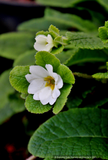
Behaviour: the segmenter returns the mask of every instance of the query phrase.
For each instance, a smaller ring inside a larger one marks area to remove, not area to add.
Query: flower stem
[[[28,158],[25,160],[33,160],[37,158],[35,157],[33,155]]]
[[[89,75],[84,73],[74,72],[73,74],[76,76],[88,79],[93,79],[92,75]]]

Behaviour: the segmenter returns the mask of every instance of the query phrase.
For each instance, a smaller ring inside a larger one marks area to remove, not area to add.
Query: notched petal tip
[[[46,64],[45,66],[49,73],[50,74],[52,74],[53,70],[53,66],[50,64]]]

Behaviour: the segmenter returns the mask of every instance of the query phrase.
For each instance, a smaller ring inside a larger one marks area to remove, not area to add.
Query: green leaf
[[[52,25],[50,25],[49,29],[48,29],[50,34],[54,37],[52,38],[55,38],[59,36],[59,29]]]
[[[72,109],[65,112],[59,113],[58,115],[54,116],[40,126],[35,132],[31,138],[29,142],[28,148],[30,153],[37,157],[37,156],[43,158],[67,158],[71,159],[76,158],[95,158],[108,159],[108,147],[107,143],[108,135],[107,129],[108,131],[108,121],[105,120],[108,118],[108,112],[107,110],[99,109],[83,108],[85,109]]]
[[[14,115],[14,112],[12,108],[10,107],[10,103],[6,103],[6,105],[2,108],[0,110],[0,126],[2,124],[7,120],[13,115]]]
[[[10,106],[14,112],[15,113],[21,112],[25,110],[24,101],[20,96],[21,95],[17,92],[13,94],[10,94],[9,96],[9,100]]]
[[[57,72],[61,77],[62,78],[64,83],[74,84],[75,82],[75,80],[74,75],[73,75],[71,70],[66,66],[61,64],[58,68]]]
[[[21,55],[14,61],[13,66],[16,67],[14,66],[25,65],[31,65],[35,64],[35,57],[36,51],[35,50],[31,50],[29,51],[28,51]]]
[[[0,110],[0,124],[1,124],[11,117],[13,115],[17,113],[21,112],[25,110],[24,103],[24,101],[20,98],[18,93],[13,93],[15,94],[10,94],[8,97],[8,101],[7,102]]]
[[[25,77],[25,75],[29,73],[29,66],[17,66],[15,67],[14,67],[10,73],[10,81],[11,85],[18,91],[26,94],[29,92],[27,92],[29,83],[28,82]]]
[[[95,93],[94,88],[94,84],[92,83],[90,83],[90,81],[83,80],[82,82],[81,78],[78,83],[78,80],[76,85],[74,85],[74,86],[71,93],[69,94],[68,99],[66,105],[69,109],[81,107],[82,105],[82,107],[87,107],[87,106],[88,102],[90,104],[91,101],[87,99],[86,99],[89,95],[93,95],[93,97],[89,99],[95,100],[94,99],[96,98],[93,99],[94,95],[93,94],[94,91]],[[85,103],[84,103],[86,100],[87,104],[84,106]]]
[[[1,108],[7,103],[8,99],[8,95],[14,92],[14,90],[10,84],[9,81],[9,74],[10,70],[8,70],[4,72],[0,75],[0,108]]]
[[[61,7],[65,8],[74,6],[76,4],[81,1],[81,0],[66,0],[68,1],[62,0],[57,0],[53,1],[47,0],[36,0],[36,2],[40,2],[38,3],[45,5],[46,7],[46,5],[50,6]],[[82,0],[83,1],[85,0]]]
[[[45,31],[41,30],[43,31],[38,31],[36,34],[36,36],[41,35],[45,35],[46,36],[50,33],[47,31]]]
[[[108,41],[108,21],[105,21],[105,26],[101,27],[99,27],[98,32],[99,32],[99,36],[104,43],[107,43]]]
[[[15,91],[11,85],[10,86],[9,79],[9,74],[10,70],[6,70],[8,71],[3,72],[0,77],[0,124],[1,124],[9,118],[16,113],[23,111],[25,108],[23,104],[24,103],[22,99],[20,99],[18,94],[13,92],[15,92]]]
[[[106,65],[108,71],[108,62],[106,62]]]
[[[103,83],[98,82],[96,81],[86,80],[82,79],[84,80],[82,81],[81,77],[78,82],[77,80],[76,86],[75,84],[74,86],[71,93],[68,97],[68,100],[66,104],[69,109],[72,108],[82,108],[86,107],[86,108],[90,107],[95,108],[106,108],[107,110],[108,102],[108,97],[106,93],[107,93],[107,89],[108,85]]]
[[[61,30],[64,30],[69,28],[71,26],[67,24],[64,24],[61,22],[56,21],[52,19],[48,20],[46,17],[42,17],[42,18],[31,19],[31,20],[21,23],[18,27],[18,30],[21,31],[31,31],[35,33],[42,30],[45,31],[47,31],[49,27],[51,24],[55,26]]]
[[[94,49],[92,50],[97,49],[103,49],[105,47],[103,42],[102,42],[100,38],[97,37],[90,34],[85,33],[81,32],[67,32],[67,38],[69,39],[70,43],[70,44],[65,47],[69,49],[70,49],[75,47],[85,49]]]
[[[55,159],[46,158],[43,160],[53,160]]]
[[[34,39],[34,35],[30,33],[26,32],[14,32],[12,33],[7,33],[0,35],[0,56],[12,59],[15,59],[20,55],[29,50],[33,49]]]
[[[108,21],[105,21],[105,27],[108,28]]]
[[[106,0],[97,0],[102,6],[106,8],[107,11],[108,9],[108,1]]]
[[[54,41],[56,43],[63,45],[67,45],[68,43],[68,39],[67,38],[62,36],[59,36],[55,38]]]
[[[56,48],[52,48],[54,49],[50,52],[53,54],[58,54],[62,52],[64,48],[64,46],[60,46]]]
[[[72,86],[73,85],[67,84],[63,85],[65,86],[60,90],[61,93],[54,106],[53,111],[54,114],[57,114],[61,111],[65,104],[67,100],[67,98],[71,90]]]
[[[18,26],[18,30],[21,31],[31,31],[36,33],[37,32],[43,30],[45,31],[48,30],[49,25],[51,24],[50,21],[46,21],[46,19],[42,17],[43,18],[32,19],[22,23]]]
[[[99,27],[98,32],[99,30],[99,36],[104,43],[107,42],[108,38],[108,29],[104,27]]]
[[[100,79],[108,79],[108,72],[104,73],[97,73],[92,75],[93,78]]]
[[[36,61],[36,64],[40,66],[45,67],[46,64],[51,64],[53,66],[53,70],[56,71],[60,64],[60,62],[55,56],[48,52],[44,51],[41,51],[37,52],[37,53],[35,57]]]
[[[48,104],[46,105],[42,105],[40,101],[37,101],[33,99],[33,95],[28,95],[27,99],[26,97],[25,105],[28,111],[32,113],[38,113],[36,114],[40,113],[38,114],[42,113],[41,114],[48,111],[52,108],[52,106]]]
[[[51,9],[47,8],[45,11],[45,18],[48,20],[52,20],[53,18],[53,21],[60,23],[63,25],[65,25],[65,24],[69,26],[70,29],[70,27],[74,28],[77,28],[78,30],[86,32],[97,31],[97,27],[90,21],[88,20],[84,20],[80,17],[76,15],[66,13],[62,13],[58,11]]]
[[[73,49],[71,49],[67,51],[64,51],[61,53],[55,56],[61,61],[59,62],[63,63],[68,66],[74,65],[82,63],[91,62],[106,62],[108,60],[108,56],[105,54],[103,50],[96,50],[98,49],[94,50],[86,49],[80,49],[76,48],[72,50]]]

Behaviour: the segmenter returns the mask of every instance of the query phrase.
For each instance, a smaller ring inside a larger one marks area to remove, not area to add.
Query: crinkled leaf
[[[62,52],[64,48],[64,46],[60,46],[56,48],[52,48],[54,49],[50,52],[53,54],[58,54]]]
[[[66,33],[68,40],[69,38],[70,44],[66,46],[66,48],[70,49],[75,47],[85,49],[103,49],[105,47],[103,42],[102,42],[100,38],[97,37],[90,34],[85,33],[81,32],[77,33],[79,32],[68,32]]]
[[[0,56],[2,56],[8,58],[15,59],[20,55],[29,50],[33,49],[34,37],[34,35],[30,33],[26,32],[15,32],[11,33],[7,33],[0,35]]]
[[[95,49],[97,50],[83,49],[78,49],[77,51],[76,49],[74,53],[73,51],[73,55],[69,58],[71,59],[69,59],[64,63],[68,66],[73,65],[81,63],[92,62],[106,62],[108,58],[108,57],[104,52],[103,50],[99,50]],[[71,52],[71,50],[68,51]]]
[[[108,38],[108,29],[105,27],[99,27],[98,32],[99,30],[99,36],[103,42],[107,42]]]
[[[76,28],[81,31],[88,32],[89,30],[89,32],[97,30],[97,28],[92,22],[88,20],[84,20],[80,17],[76,15],[66,13],[62,13],[58,11],[51,9],[47,8],[45,11],[45,18],[48,20],[52,20],[52,19],[56,22],[63,24],[61,25],[65,25],[65,24],[69,26],[69,27],[73,27]]]
[[[44,51],[41,51],[37,52],[37,53],[35,57],[36,61],[36,64],[40,66],[45,67],[46,64],[51,64],[53,67],[54,71],[56,71],[60,64],[60,62],[55,56],[48,52]]]
[[[60,61],[60,62],[65,64],[65,65],[69,66],[81,63],[90,62],[106,62],[108,60],[108,56],[105,54],[103,50],[96,50],[98,49],[94,50],[86,49],[80,49],[76,48],[72,50],[73,49],[71,49],[67,51],[62,51],[64,52],[60,53],[57,55],[56,56]]]
[[[53,111],[54,114],[57,114],[61,111],[65,104],[67,100],[67,96],[68,96],[71,90],[72,86],[73,85],[67,84],[63,85],[65,86],[60,90],[61,93],[54,106]]]
[[[43,158],[73,158],[97,158],[108,159],[108,147],[107,143],[108,139],[108,121],[105,120],[108,118],[108,112],[107,110],[99,109],[83,108],[85,109],[71,109],[67,111],[58,114],[58,115],[54,116],[44,123],[36,130],[34,134],[31,138],[28,146],[29,152],[36,156]]]
[[[108,43],[108,21],[105,21],[105,25],[103,27],[99,27],[98,32],[99,30],[99,36],[104,43]]]
[[[55,43],[63,45],[67,45],[68,43],[68,39],[67,38],[62,36],[59,36],[55,38],[54,41]]]
[[[49,29],[48,29],[50,34],[54,37],[52,38],[55,38],[59,36],[59,29],[52,25],[50,25]]]
[[[40,101],[37,101],[33,99],[33,95],[28,95],[27,99],[26,97],[25,105],[28,111],[32,113],[43,113],[49,111],[52,107],[52,106],[48,104],[46,105],[42,105]]]
[[[108,21],[105,21],[105,27],[108,28]]]
[[[29,84],[25,77],[25,75],[29,73],[29,66],[17,66],[15,67],[14,67],[10,73],[10,82],[11,84],[17,91],[27,94],[28,86]]]
[[[31,65],[35,64],[35,57],[36,51],[35,50],[31,50],[29,51],[28,51],[18,57],[14,62],[13,66],[26,65]]]
[[[0,108],[1,108],[7,103],[8,99],[8,95],[14,92],[14,90],[12,86],[10,85],[9,78],[9,74],[10,70],[8,70],[4,72],[0,75]]]
[[[43,31],[38,31],[36,34],[36,36],[41,35],[45,35],[46,36],[50,33],[47,31],[45,31],[41,30]]]
[[[73,75],[71,70],[66,66],[62,64],[58,67],[57,73],[62,77],[60,78],[62,78],[64,83],[74,84],[75,82],[75,80],[74,75]]]

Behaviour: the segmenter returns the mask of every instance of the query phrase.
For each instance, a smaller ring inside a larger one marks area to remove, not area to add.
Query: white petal
[[[45,51],[46,44],[42,44],[35,42],[34,44],[34,48],[38,51]]]
[[[59,88],[59,89],[63,87],[63,81],[61,77],[60,76],[59,74],[58,76],[58,80],[56,84],[57,88]]]
[[[51,95],[49,102],[50,105],[52,105],[56,102],[56,98],[53,98]]]
[[[48,76],[48,71],[43,68],[44,67],[38,66],[30,66],[30,73],[34,74],[35,76],[35,77],[39,78],[43,78]]]
[[[49,103],[49,96],[47,99],[41,100],[40,100],[43,105],[45,105]]]
[[[53,72],[53,68],[52,65],[48,64],[45,65],[45,66],[48,71],[50,76],[52,76]]]
[[[35,39],[37,43],[41,43],[45,44],[47,41],[47,36],[43,35],[37,35]]]
[[[28,93],[33,94],[34,94],[41,89],[42,89],[43,86],[45,86],[45,82],[41,79],[39,79],[35,80],[37,79],[33,80],[30,84],[28,88]]]
[[[39,98],[41,102],[46,99],[50,97],[52,91],[50,87],[44,87],[39,93]]]
[[[33,97],[34,100],[41,100],[39,98],[39,94],[40,90],[34,94]]]
[[[34,43],[34,48],[38,51],[46,51],[50,52],[53,46],[52,44],[48,44],[44,43],[46,44]]]
[[[56,84],[52,94],[52,98],[56,98],[60,96],[60,92],[58,88],[57,89]]]
[[[51,100],[51,93],[50,93],[51,89],[49,87],[50,91],[47,90],[47,93],[46,94],[47,94],[47,96],[44,96],[45,99],[40,99],[40,100],[42,104],[45,105],[48,104],[50,101]],[[45,88],[48,88],[48,87],[45,87]],[[44,90],[45,91],[45,90]],[[49,92],[49,93],[48,93]]]
[[[29,83],[33,80],[37,78],[36,77],[34,74],[29,74],[25,75],[25,77]]]
[[[53,45],[54,47],[53,43],[53,39],[49,33],[47,36],[47,42]]]
[[[44,51],[45,49],[45,47],[47,43],[47,37],[44,35],[38,35],[38,37],[37,35],[35,39],[36,41],[34,44],[34,48],[38,51]]]
[[[58,81],[59,75],[58,74],[53,72],[52,76],[55,80],[55,83],[59,82]]]
[[[46,51],[50,52],[53,46],[54,46],[52,37],[50,37],[52,36],[48,34],[48,36],[42,35],[40,35],[36,36],[35,40],[37,41],[34,43],[34,48],[38,51]]]
[[[47,51],[50,52],[53,46],[53,45],[49,43],[47,44],[46,44],[43,50],[43,51]]]

